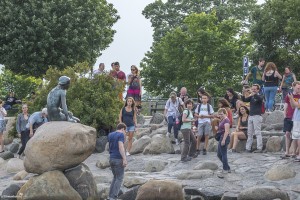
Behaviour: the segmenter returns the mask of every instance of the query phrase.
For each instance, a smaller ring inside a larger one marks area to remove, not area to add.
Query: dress
[[[141,101],[141,97],[140,92],[141,92],[140,81],[140,77],[135,75],[132,75],[132,74],[128,76],[129,80],[130,80],[126,98],[131,97],[136,101]]]

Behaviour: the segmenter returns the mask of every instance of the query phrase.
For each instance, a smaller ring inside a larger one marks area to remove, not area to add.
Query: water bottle
[[[176,125],[180,124],[179,123],[179,120],[177,116],[176,118]]]

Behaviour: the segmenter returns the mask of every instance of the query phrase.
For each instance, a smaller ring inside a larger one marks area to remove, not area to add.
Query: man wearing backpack
[[[180,113],[179,108],[180,106],[184,107],[184,102],[179,98],[175,92],[171,92],[170,95],[170,97],[166,103],[164,113],[164,115],[167,119],[168,124],[168,128],[167,137],[169,137],[170,133],[173,126],[175,141],[177,146],[179,144],[178,139],[178,132],[180,125]]]
[[[207,152],[206,151],[208,145],[209,135],[212,129],[211,124],[211,118],[213,118],[213,115],[212,115],[214,112],[212,107],[208,102],[209,99],[207,95],[202,95],[201,102],[196,108],[195,111],[195,115],[198,119],[198,127],[197,146],[197,152],[200,152],[200,145],[201,139],[204,135],[205,139],[205,145],[203,151],[203,155],[206,155]]]
[[[253,132],[256,136],[257,142],[257,150],[254,151],[254,153],[262,153],[263,144],[262,142],[261,127],[262,121],[263,119],[261,115],[263,114],[263,96],[259,95],[260,87],[258,84],[253,84],[251,88],[252,93],[251,93],[249,97],[245,98],[247,97],[242,96],[242,100],[245,102],[250,102],[250,109],[248,121],[248,136],[246,146],[246,152],[250,153],[253,141]]]
[[[264,69],[265,59],[263,58],[259,58],[258,66],[253,67],[250,72],[249,72],[245,78],[246,79],[242,82],[245,84],[248,83],[249,78],[252,74],[253,81],[253,84],[258,84],[261,88],[263,84],[263,83],[262,79],[264,71]]]

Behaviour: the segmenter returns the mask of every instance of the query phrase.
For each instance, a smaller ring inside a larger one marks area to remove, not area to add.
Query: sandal
[[[282,159],[286,159],[291,157],[291,155],[285,154],[279,157]]]
[[[295,157],[294,162],[300,162],[300,158],[296,158]]]
[[[1,151],[0,152],[1,153],[3,153],[5,151],[3,150]]]

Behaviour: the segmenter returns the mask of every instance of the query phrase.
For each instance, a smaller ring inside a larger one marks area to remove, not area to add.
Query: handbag
[[[222,135],[222,133],[221,132],[217,132],[215,136],[216,141],[220,141],[220,139]]]
[[[293,121],[292,136],[293,139],[300,139],[300,121]]]

